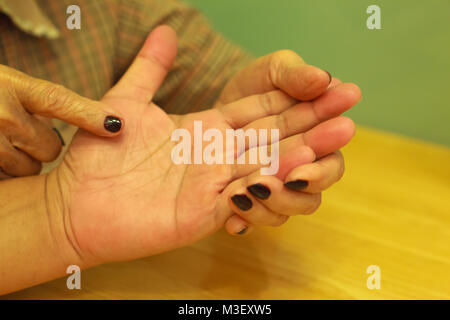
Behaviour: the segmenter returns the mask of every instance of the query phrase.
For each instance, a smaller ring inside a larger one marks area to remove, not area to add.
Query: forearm
[[[82,264],[75,251],[68,240],[64,225],[63,216],[60,212],[59,204],[48,197],[49,185],[54,182],[48,181],[48,175],[30,177],[0,181],[0,295],[15,291],[57,278],[64,275],[68,264]]]

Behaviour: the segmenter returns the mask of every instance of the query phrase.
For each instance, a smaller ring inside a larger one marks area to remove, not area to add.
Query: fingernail
[[[330,73],[326,70],[323,70],[328,74],[329,78],[329,83],[331,83],[332,79],[332,77]]]
[[[252,201],[245,195],[234,195],[231,199],[234,204],[240,209],[244,211],[246,211],[252,208]]]
[[[290,189],[298,191],[299,190],[305,189],[308,185],[308,181],[304,180],[293,180],[295,181],[291,181],[284,184],[284,186]]]
[[[62,146],[65,146],[65,142],[61,134],[58,129],[53,127],[52,129],[56,132],[57,135],[61,142]]]
[[[237,232],[238,235],[242,235],[246,233],[248,229],[248,228],[246,225],[241,231]]]
[[[104,125],[105,129],[109,131],[114,133],[119,131],[120,130],[122,126],[122,122],[119,118],[112,116],[108,116],[105,118]]]
[[[257,183],[247,187],[247,190],[253,195],[258,198],[263,200],[268,198],[269,197],[271,193],[270,189],[263,185],[264,184]]]

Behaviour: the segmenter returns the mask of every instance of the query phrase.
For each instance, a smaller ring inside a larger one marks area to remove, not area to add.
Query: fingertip
[[[313,162],[316,158],[316,155],[314,151],[310,146],[306,145],[299,145],[294,148],[281,155],[279,161],[279,170],[275,175],[279,180],[284,180],[286,176],[291,170],[300,165]]]
[[[236,236],[240,236],[248,234],[251,230],[252,229],[250,224],[242,218],[239,216],[235,214],[228,219],[225,224],[225,228],[227,232],[231,235]]]
[[[166,36],[170,39],[173,39],[177,37],[176,31],[170,26],[165,24],[164,24],[157,26],[154,30],[155,32],[160,33],[162,33],[160,34]]]
[[[119,134],[123,129],[124,125],[124,121],[120,117],[111,115],[109,115],[105,117],[103,125],[108,134],[108,136],[115,136]]]
[[[355,134],[356,126],[354,122],[351,118],[345,116],[341,116],[337,118],[339,121],[342,129],[341,129],[343,134],[346,136],[347,136],[348,140],[351,140]]]
[[[336,150],[330,150],[330,152],[333,152],[349,143],[351,141],[355,134],[356,128],[354,121],[348,117],[344,116],[341,116],[336,118],[334,123],[335,127],[333,131],[334,131],[334,136],[338,138],[336,140],[339,146]]]
[[[165,68],[169,70],[175,59],[177,52],[178,40],[177,35],[174,29],[167,25],[160,25],[153,30],[148,37],[143,47],[140,52],[140,55],[149,58],[155,59]]]
[[[297,74],[298,80],[298,86],[299,90],[301,90],[298,94],[300,100],[307,101],[311,100],[319,96],[324,93],[332,81],[332,77],[330,73],[319,68],[311,65],[306,65],[299,67],[303,70]]]
[[[335,88],[337,86],[343,83],[342,82],[340,79],[339,79],[335,77],[332,77],[332,80],[328,86],[327,90],[328,89]]]
[[[248,227],[247,225],[246,225],[242,227],[239,232],[236,232],[235,235],[243,235],[247,233],[249,228]]]
[[[358,103],[362,98],[362,94],[361,90],[359,86],[353,83],[347,83],[346,85],[348,86],[349,90],[349,92],[351,92],[353,103],[354,104]]]
[[[57,128],[53,127],[52,129],[56,134],[61,144],[61,146],[65,146],[65,142],[63,137],[59,130]]]
[[[303,138],[306,144],[312,148],[318,158],[335,151],[347,144],[351,140],[355,133],[355,123],[349,118],[344,116],[340,116],[321,123],[304,134]]]

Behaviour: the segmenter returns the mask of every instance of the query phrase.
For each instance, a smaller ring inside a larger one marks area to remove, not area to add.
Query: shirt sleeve
[[[119,79],[130,64],[140,48],[149,32],[157,26],[163,24],[171,26],[176,32],[178,36],[178,54],[174,64],[164,83],[156,95],[154,101],[168,113],[181,114],[203,110],[209,108],[213,105],[227,81],[235,72],[251,62],[253,58],[243,50],[226,39],[220,34],[213,30],[203,15],[190,5],[174,0],[121,0],[120,5],[120,11],[118,31],[118,37],[119,43],[116,55],[116,79]]]

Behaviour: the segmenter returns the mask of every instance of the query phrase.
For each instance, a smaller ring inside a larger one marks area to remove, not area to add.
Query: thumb
[[[5,66],[0,66],[0,86],[4,88],[11,88],[11,92],[19,102],[29,113],[50,118],[56,118],[84,129],[96,135],[108,137],[118,135],[123,126],[123,121],[121,115],[115,110],[103,103],[85,98],[66,88],[60,85],[31,77],[16,70]]]
[[[280,89],[293,98],[303,101],[309,101],[321,95],[327,88],[331,80],[329,73],[314,66],[306,64],[304,60],[294,52],[289,50],[281,50],[259,58],[237,73],[226,87],[220,98],[221,103],[226,104],[237,100],[247,96],[264,93],[274,90]]]
[[[116,85],[106,94],[105,98],[121,98],[143,103],[150,103],[155,93],[163,82],[175,59],[177,51],[177,37],[175,31],[168,26],[163,25],[154,29],[147,38],[143,46],[132,64]]]

